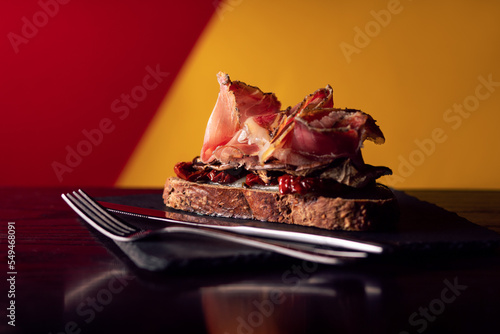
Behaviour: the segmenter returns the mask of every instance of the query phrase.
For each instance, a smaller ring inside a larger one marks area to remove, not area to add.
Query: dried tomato
[[[259,177],[259,175],[252,173],[248,173],[245,180],[245,184],[250,187],[251,187],[258,184],[261,185],[265,185],[264,181]]]
[[[193,163],[191,162],[178,162],[174,167],[174,171],[177,176],[182,179],[192,182],[204,181],[208,180],[207,175],[208,172],[204,170],[197,170],[193,168]]]
[[[329,196],[334,194],[345,193],[350,188],[334,180],[311,177],[294,176],[292,175],[286,174],[278,177],[279,185],[279,190],[280,194],[295,194],[304,195],[310,193],[314,193]]]
[[[290,174],[286,174],[278,177],[279,186],[279,190],[280,194],[297,194],[304,195],[308,193],[320,191],[322,187],[322,180],[317,178],[306,177],[289,175]]]
[[[223,171],[211,170],[207,175],[209,179],[213,182],[221,184],[226,184],[235,182],[238,178],[237,176],[233,175],[226,171]]]

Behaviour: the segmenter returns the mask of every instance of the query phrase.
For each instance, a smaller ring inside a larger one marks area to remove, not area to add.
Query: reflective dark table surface
[[[0,302],[3,315],[0,324],[0,333],[245,333],[500,333],[500,254],[498,250],[487,253],[444,258],[413,259],[408,261],[366,263],[362,265],[335,267],[322,266],[298,260],[278,263],[161,273],[144,272],[127,263],[113,245],[92,232],[61,199],[60,194],[74,189],[44,188],[1,188],[0,192],[1,244],[3,282]],[[500,191],[425,191],[419,190],[406,193],[454,212],[476,224],[500,233]],[[106,189],[94,188],[89,191],[96,196],[114,196],[155,193],[162,194],[160,189]]]

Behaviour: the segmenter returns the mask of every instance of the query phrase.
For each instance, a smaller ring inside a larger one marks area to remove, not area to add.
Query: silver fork
[[[367,252],[355,251],[339,251],[335,250],[318,248],[310,245],[302,244],[292,244],[280,242],[273,240],[265,240],[225,231],[215,230],[210,228],[185,226],[170,226],[154,229],[142,229],[128,223],[109,212],[82,190],[60,195],[65,202],[83,219],[94,228],[106,236],[114,240],[124,242],[130,242],[135,241],[156,235],[168,233],[189,233],[228,241],[278,253],[303,260],[331,265],[345,263],[345,261],[368,257]]]

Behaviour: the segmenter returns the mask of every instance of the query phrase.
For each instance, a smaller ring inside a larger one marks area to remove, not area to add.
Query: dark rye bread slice
[[[174,209],[208,215],[232,218],[251,219],[272,222],[312,226],[325,229],[355,231],[378,230],[390,228],[398,218],[398,208],[397,201],[390,189],[380,184],[370,189],[352,193],[345,197],[328,197],[309,194],[305,196],[295,195],[282,195],[275,191],[264,190],[200,183],[189,182],[176,177],[168,178],[164,188],[163,199],[166,206]]]

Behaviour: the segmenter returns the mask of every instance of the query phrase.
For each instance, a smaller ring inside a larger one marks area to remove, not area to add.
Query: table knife
[[[390,246],[378,243],[356,240],[343,237],[322,235],[311,233],[293,231],[289,231],[281,229],[243,225],[226,221],[216,223],[217,218],[207,216],[203,223],[192,221],[200,216],[193,217],[189,220],[190,215],[184,215],[185,219],[173,219],[168,217],[169,212],[155,209],[144,208],[102,201],[98,203],[111,212],[126,215],[130,215],[147,219],[171,223],[202,227],[208,227],[216,229],[229,231],[240,234],[286,241],[304,243],[320,246],[367,252],[373,254],[380,254],[390,252]]]

